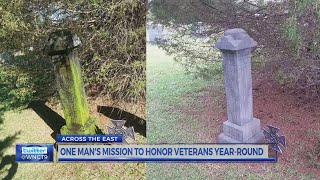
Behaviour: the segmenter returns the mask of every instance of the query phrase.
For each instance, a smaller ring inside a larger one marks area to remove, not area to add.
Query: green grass
[[[148,139],[147,139],[149,143],[159,143],[161,142],[172,143],[184,141],[185,142],[190,142],[190,139],[187,138],[188,132],[181,128],[178,132],[172,126],[178,125],[179,118],[180,114],[171,113],[174,112],[174,108],[186,101],[185,95],[189,93],[193,93],[202,89],[212,82],[201,79],[196,79],[191,75],[187,75],[183,67],[179,64],[174,62],[172,57],[168,56],[161,50],[154,45],[148,45],[147,48],[147,109],[148,121],[147,125]]]
[[[43,163],[18,163],[18,168],[13,178],[14,179],[53,179],[79,180],[84,179],[145,179],[145,163]],[[3,124],[0,124],[1,129],[0,132],[0,142],[7,137],[13,135],[17,132],[21,132],[17,137],[19,138],[13,143],[54,143],[54,141],[50,135],[53,132],[34,111],[30,109],[19,111],[11,111],[7,112],[3,115],[4,120]],[[12,144],[11,146],[5,149],[3,156],[15,154],[15,144]],[[0,169],[0,179],[3,179],[7,175],[8,171],[11,167],[10,165],[6,165],[4,168]],[[141,139],[140,135],[137,139]],[[1,156],[0,161],[1,163]]]
[[[147,115],[148,119],[147,128],[147,139],[148,143],[186,143],[199,142],[199,138],[195,136],[190,136],[190,132],[194,129],[185,129],[180,125],[185,122],[185,123],[192,122],[191,119],[182,114],[175,113],[175,108],[188,100],[185,96],[186,94],[196,92],[202,89],[212,82],[201,79],[194,79],[192,75],[187,75],[184,69],[181,65],[174,62],[172,57],[167,56],[165,53],[154,45],[147,45]],[[208,177],[197,163],[162,163],[158,164],[147,164],[147,179],[207,179]]]

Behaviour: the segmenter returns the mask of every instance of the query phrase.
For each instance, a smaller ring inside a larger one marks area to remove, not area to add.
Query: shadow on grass
[[[126,120],[125,126],[128,127],[129,127],[133,126],[135,131],[136,132],[137,132],[143,136],[146,137],[146,120],[143,119],[135,115],[125,111],[118,108],[112,107],[102,106],[98,106],[97,109],[98,112],[112,119],[119,120]]]
[[[3,123],[4,112],[12,110],[17,110],[19,111],[25,108],[26,105],[29,101],[29,95],[31,95],[29,86],[24,85],[31,82],[28,81],[32,79],[32,89],[36,89],[37,94],[41,94],[52,93],[49,88],[43,85],[50,84],[44,82],[51,82],[54,77],[52,73],[47,72],[52,72],[53,68],[51,64],[44,61],[43,62],[43,58],[36,53],[31,51],[24,54],[16,56],[12,53],[6,52],[1,53],[0,72],[1,76],[0,81],[0,130]],[[5,150],[12,146],[20,133],[20,131],[10,136],[4,136],[2,132],[0,132],[0,178],[7,179],[12,179],[16,173],[18,169],[18,164],[15,155],[5,155]]]
[[[28,107],[34,110],[39,116],[53,131],[53,132],[51,135],[51,136],[55,141],[57,134],[60,134],[60,130],[65,124],[65,119],[45,104],[45,101],[34,101],[30,103]],[[103,134],[102,130],[96,126],[96,134]]]
[[[16,173],[18,168],[18,164],[16,161],[16,156],[14,155],[8,155],[4,156],[4,150],[11,146],[17,138],[17,136],[21,133],[19,132],[18,132],[14,134],[14,135],[6,137],[4,140],[0,141],[0,173],[2,174],[6,174],[6,176],[2,178],[5,180],[7,180],[12,179]],[[11,165],[9,169],[4,169],[7,165]],[[2,123],[2,118],[0,117],[0,123]],[[1,112],[0,116],[2,116],[3,115]]]
[[[30,103],[28,107],[34,110],[39,116],[53,131],[52,135],[50,136],[54,139],[56,139],[57,134],[60,134],[60,129],[65,125],[65,121],[63,117],[62,117],[45,104],[45,101],[34,101]]]

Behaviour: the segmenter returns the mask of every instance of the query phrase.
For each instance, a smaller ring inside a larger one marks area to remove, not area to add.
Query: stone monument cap
[[[230,29],[224,32],[223,36],[218,40],[216,44],[216,48],[223,50],[229,50],[234,51],[251,48],[257,46],[257,42],[252,39],[247,33],[246,31],[240,28],[236,28],[234,29]]]
[[[44,49],[47,54],[51,56],[65,54],[69,51],[81,45],[81,43],[80,38],[76,35],[78,34],[73,33],[69,30],[58,30],[60,31],[56,31],[50,34],[49,37],[48,41]]]

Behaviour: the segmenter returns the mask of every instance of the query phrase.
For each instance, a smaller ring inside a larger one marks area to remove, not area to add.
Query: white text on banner
[[[57,159],[60,162],[85,161],[273,161],[276,159],[268,157],[268,145],[264,144],[194,144],[190,145],[178,144],[145,145],[105,145],[97,144],[93,145],[75,144],[73,145],[59,144]]]

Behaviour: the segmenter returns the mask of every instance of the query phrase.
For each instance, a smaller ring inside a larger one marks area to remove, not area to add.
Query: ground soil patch
[[[287,142],[287,149],[279,157],[278,164],[242,164],[236,167],[240,170],[249,170],[254,173],[265,173],[265,168],[272,168],[278,165],[283,169],[291,168],[303,173],[311,173],[320,176],[319,167],[313,167],[308,156],[315,147],[317,142],[316,134],[320,132],[320,107],[311,102],[306,103],[302,101],[295,95],[288,93],[287,89],[277,84],[277,83],[262,76],[254,75],[253,89],[254,109],[254,116],[262,121],[262,127],[265,128],[268,124],[280,128],[280,134],[285,135]],[[205,88],[198,92],[187,95],[187,102],[177,107],[178,111],[185,116],[191,117],[200,124],[196,135],[208,142],[216,143],[219,134],[222,133],[222,123],[227,119],[224,87],[212,85]],[[220,171],[228,166],[224,164],[206,164],[205,166],[212,172],[217,172],[220,168]],[[192,123],[182,123],[183,128],[193,128]]]

